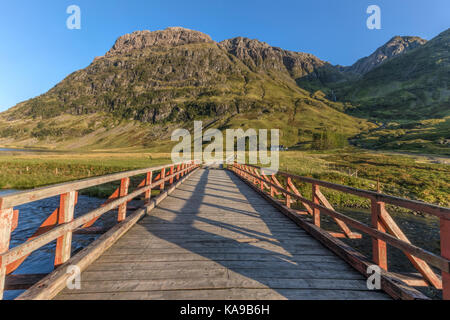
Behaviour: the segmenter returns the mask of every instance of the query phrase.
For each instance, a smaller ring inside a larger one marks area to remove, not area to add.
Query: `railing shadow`
[[[145,227],[148,233],[199,256],[199,261],[209,260],[215,263],[214,269],[222,267],[228,269],[228,278],[233,279],[235,288],[256,289],[247,298],[324,299],[382,299],[384,295],[378,292],[367,292],[366,284],[362,276],[355,271],[274,208],[230,171],[205,169],[193,176],[181,186],[148,217],[139,224]],[[227,188],[227,196],[221,194],[219,186]],[[165,212],[174,219],[163,219]],[[234,197],[230,197],[230,191],[235,188]]]

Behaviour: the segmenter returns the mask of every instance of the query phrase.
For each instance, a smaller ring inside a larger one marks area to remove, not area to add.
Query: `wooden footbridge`
[[[81,180],[8,195],[0,198],[0,295],[4,290],[27,289],[16,299],[391,299],[428,299],[415,287],[430,286],[442,290],[444,299],[450,299],[450,209],[281,172],[268,176],[258,167],[238,164],[228,165],[226,170],[199,165],[193,161]],[[385,204],[423,212],[440,217],[441,254],[435,254],[412,244],[390,216]],[[42,224],[28,241],[10,249],[10,236],[20,220],[16,206],[54,196],[60,196],[60,205]],[[335,210],[324,195],[321,189],[329,189],[367,198],[372,204],[371,225],[364,224]],[[74,216],[78,190],[120,180],[120,186],[101,207],[80,216]],[[13,273],[32,252],[56,240],[55,269],[49,274],[22,275]],[[387,244],[402,250],[417,270],[419,276],[388,272]],[[363,236],[355,231],[361,232],[372,239],[372,257],[366,257],[338,238],[359,239]],[[81,251],[72,254],[72,237],[73,233],[102,233],[97,239]],[[107,231],[96,226],[99,217],[116,211],[118,223]],[[381,290],[368,289],[367,280],[375,266],[379,266]],[[321,219],[324,215],[332,217],[341,232],[330,232],[321,228]],[[304,197],[298,190],[301,183],[311,185],[312,197]],[[66,285],[77,277],[76,271],[81,271],[79,287]],[[132,211],[128,202],[137,198],[142,205]]]

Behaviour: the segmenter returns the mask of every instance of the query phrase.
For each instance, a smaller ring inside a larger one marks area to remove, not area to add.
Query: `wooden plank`
[[[51,299],[61,291],[65,286],[67,280],[70,275],[66,271],[66,267],[75,265],[79,267],[82,272],[85,269],[105,251],[110,247],[122,236],[150,210],[155,207],[181,184],[185,180],[191,176],[195,171],[194,171],[167,190],[156,197],[148,204],[146,208],[139,209],[133,213],[123,221],[119,223],[106,233],[100,237],[91,244],[47,276],[19,296],[16,300],[45,299]]]
[[[135,280],[130,279],[122,280],[95,281],[83,280],[83,293],[101,293],[124,291],[129,292],[138,291],[142,292],[155,291],[199,290],[218,289],[229,289],[233,288],[242,289],[265,289],[269,288],[273,290],[286,289],[332,290],[356,290],[369,295],[374,292],[368,291],[364,281],[344,279],[346,280],[335,279],[331,281],[328,279],[285,279],[265,278],[251,279],[244,276],[239,277],[234,276],[231,278],[217,278],[209,279],[205,278],[183,279],[153,279],[149,280],[145,279]],[[71,291],[65,289],[63,293]]]
[[[325,270],[310,270],[287,268],[268,269],[252,268],[236,268],[231,271],[225,267],[220,267],[212,269],[190,268],[167,270],[137,270],[139,269],[124,270],[121,272],[100,270],[102,271],[87,270],[82,273],[83,280],[90,281],[127,280],[144,280],[167,279],[224,278],[243,276],[263,279],[267,278],[286,279],[321,279],[332,280],[336,279],[345,280],[364,280],[366,279],[357,272],[335,271],[331,273]]]
[[[367,293],[356,290],[317,290],[281,289],[277,290],[267,289],[216,289],[212,290],[184,290],[152,291],[135,291],[127,292],[127,291],[103,293],[89,293],[67,294],[56,297],[62,300],[70,299],[79,300],[88,300],[189,300],[285,300],[289,299],[296,300],[386,300],[386,294],[378,292],[372,292],[369,296]]]

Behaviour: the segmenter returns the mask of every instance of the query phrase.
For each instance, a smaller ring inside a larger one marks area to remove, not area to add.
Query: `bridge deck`
[[[278,211],[232,173],[224,170],[201,169],[137,224],[81,274],[81,290],[63,290],[55,299],[389,299],[385,293],[367,290],[365,278]]]

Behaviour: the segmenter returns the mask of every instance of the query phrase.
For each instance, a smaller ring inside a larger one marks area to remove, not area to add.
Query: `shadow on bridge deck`
[[[55,299],[389,299],[385,293],[367,290],[365,280],[362,276],[269,204],[231,172],[223,170],[201,169],[144,218],[88,268],[81,276],[81,290],[63,290]]]

